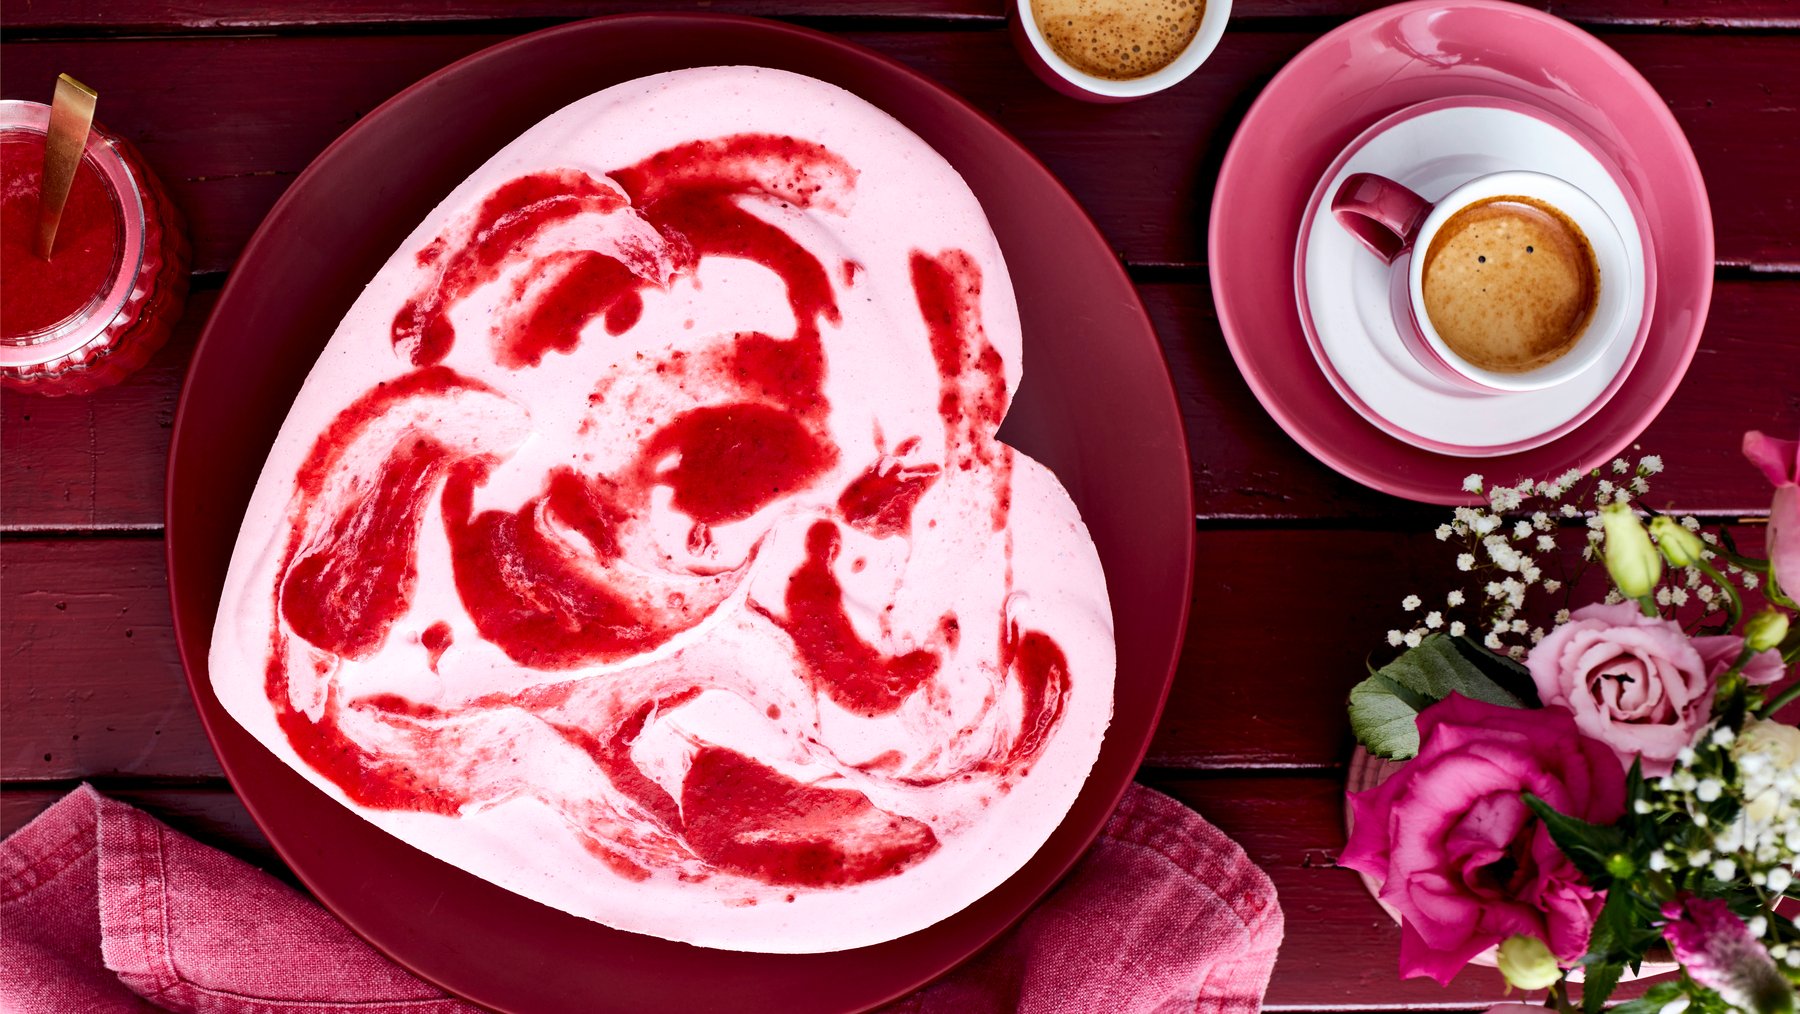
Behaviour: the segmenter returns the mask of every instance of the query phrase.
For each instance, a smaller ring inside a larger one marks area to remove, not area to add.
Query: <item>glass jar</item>
[[[187,294],[190,254],[179,214],[133,147],[94,124],[59,227],[52,258],[47,262],[35,253],[44,143],[50,107],[36,102],[2,101],[0,109],[0,254],[4,259],[0,289],[0,383],[9,389],[51,395],[86,393],[115,383],[143,365],[167,340]]]

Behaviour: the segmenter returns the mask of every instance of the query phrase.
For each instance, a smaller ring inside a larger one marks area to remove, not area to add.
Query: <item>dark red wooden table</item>
[[[1168,93],[1121,107],[1091,107],[1057,96],[1029,75],[1004,33],[1005,0],[700,0],[666,6],[779,16],[834,32],[912,65],[992,114],[1067,182],[1130,266],[1161,336],[1192,438],[1200,558],[1183,666],[1140,780],[1180,797],[1237,839],[1276,881],[1287,916],[1287,940],[1267,998],[1271,1009],[1479,1007],[1503,997],[1497,974],[1472,968],[1448,988],[1395,978],[1396,929],[1334,858],[1341,845],[1341,779],[1350,744],[1341,702],[1404,593],[1433,584],[1444,563],[1429,530],[1443,511],[1369,492],[1317,463],[1281,432],[1240,379],[1219,332],[1206,275],[1204,238],[1213,179],[1234,128],[1263,83],[1309,41],[1380,0],[1237,0],[1227,37],[1198,75]],[[165,462],[174,407],[193,344],[240,249],[277,196],[322,148],[364,113],[423,75],[504,38],[570,19],[650,6],[609,0],[316,0],[307,14],[258,0],[9,0],[1,23],[0,92],[45,101],[56,73],[68,71],[100,91],[102,120],[141,147],[193,224],[195,291],[173,343],[126,385],[86,398],[3,397],[0,427],[0,831],[9,832],[84,779],[205,840],[278,870],[280,865],[222,777],[189,698],[170,629],[161,530]],[[1743,428],[1795,432],[1800,408],[1800,0],[1539,0],[1617,48],[1665,98],[1693,144],[1713,198],[1718,258],[1716,295],[1700,352],[1680,390],[1640,443],[1669,462],[1654,497],[1682,510],[1732,518],[1765,512],[1769,488],[1736,451]]]

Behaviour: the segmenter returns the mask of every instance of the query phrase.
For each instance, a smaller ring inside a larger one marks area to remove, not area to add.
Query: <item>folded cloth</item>
[[[477,1011],[390,962],[305,895],[251,865],[189,839],[141,812],[82,785],[0,844],[0,1010],[22,1014],[169,1010],[213,1014],[279,1011],[283,1014],[460,1014]],[[1273,886],[1237,845],[1178,801],[1134,784],[1095,845],[1063,882],[1011,930],[956,971],[883,1009],[894,1014],[1022,1011],[1032,1014],[1102,1011],[1144,1014],[1257,1011],[1284,931]]]

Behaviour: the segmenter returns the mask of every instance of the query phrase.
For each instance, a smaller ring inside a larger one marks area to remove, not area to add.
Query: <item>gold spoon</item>
[[[61,74],[58,79],[53,98],[47,132],[40,203],[37,251],[41,258],[50,259],[57,230],[90,132],[97,96],[94,91],[66,74]]]

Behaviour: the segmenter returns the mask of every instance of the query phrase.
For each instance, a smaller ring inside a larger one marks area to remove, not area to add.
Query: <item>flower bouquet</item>
[[[1800,929],[1792,919],[1800,891],[1800,730],[1775,718],[1800,692],[1791,668],[1800,651],[1800,623],[1789,623],[1800,588],[1800,445],[1752,432],[1744,451],[1777,485],[1762,558],[1740,552],[1729,531],[1643,509],[1658,458],[1495,489],[1471,475],[1467,487],[1489,506],[1459,508],[1436,537],[1457,546],[1457,587],[1433,610],[1416,594],[1402,603],[1413,623],[1386,636],[1399,654],[1352,690],[1348,709],[1353,731],[1387,777],[1348,795],[1351,834],[1338,863],[1365,875],[1401,923],[1400,971],[1446,983],[1471,960],[1495,964],[1515,988],[1548,990],[1548,1007],[1598,1011],[1623,977],[1672,960],[1681,972],[1618,1009],[1630,1012],[1793,1011],[1800,974]],[[1572,998],[1571,976],[1584,982],[1579,1001]],[[1370,766],[1358,761],[1351,789]]]

